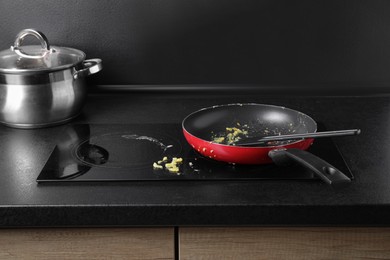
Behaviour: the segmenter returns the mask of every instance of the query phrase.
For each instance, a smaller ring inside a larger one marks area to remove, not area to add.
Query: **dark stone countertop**
[[[361,136],[335,140],[355,178],[350,184],[340,187],[334,187],[321,182],[278,181],[170,182],[75,183],[61,183],[38,186],[36,180],[55,144],[55,134],[58,127],[33,130],[20,130],[0,126],[0,139],[2,155],[0,159],[0,227],[81,226],[155,226],[296,225],[304,226],[323,225],[390,225],[390,113],[390,95],[332,96],[267,95],[251,92],[219,92],[132,91],[125,93],[100,93],[90,94],[82,115],[72,123],[109,124],[134,123],[179,123],[188,114],[203,107],[219,104],[242,102],[251,102],[280,105],[302,111],[326,125],[328,129],[361,128]]]

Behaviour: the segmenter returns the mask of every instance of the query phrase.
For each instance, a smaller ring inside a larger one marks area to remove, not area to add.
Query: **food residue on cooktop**
[[[153,163],[153,169],[158,170],[165,170],[171,173],[176,173],[174,174],[180,175],[180,166],[183,162],[183,158],[181,158],[173,157],[170,163],[168,157],[163,157],[163,159]]]
[[[152,137],[134,134],[125,134],[127,135],[122,135],[123,138],[128,139],[141,140],[145,140],[151,142],[160,146],[164,151],[168,149],[173,147],[173,145],[166,145],[155,138]]]
[[[242,139],[242,137],[248,137],[248,131],[249,127],[250,126],[246,125],[241,126],[240,123],[236,123],[237,126],[229,127],[225,127],[225,132],[214,134],[213,132],[212,137],[212,142],[222,144],[233,145],[238,141]]]

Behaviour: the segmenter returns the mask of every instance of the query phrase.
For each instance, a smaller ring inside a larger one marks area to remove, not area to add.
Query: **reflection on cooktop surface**
[[[319,180],[309,170],[297,165],[282,167],[273,164],[261,165],[234,165],[216,161],[203,157],[192,149],[183,136],[180,124],[123,124],[111,125],[97,124],[93,125],[83,124],[75,124],[67,126],[59,136],[57,144],[37,179],[38,183],[47,182],[74,182],[97,181],[156,181],[179,180],[264,180]],[[332,164],[351,178],[353,177],[336,146],[330,138],[316,140],[309,151]],[[180,171],[170,171],[162,166],[166,163],[171,163],[173,158],[183,158],[183,162],[177,164]]]
[[[109,133],[90,137],[90,139],[86,140],[74,147],[73,151],[76,158],[82,163],[92,166],[112,168],[138,168],[150,165],[151,161],[156,161],[165,156],[177,154],[181,151],[181,144],[175,139],[157,132],[158,133],[148,130],[131,128],[126,132],[121,132]]]

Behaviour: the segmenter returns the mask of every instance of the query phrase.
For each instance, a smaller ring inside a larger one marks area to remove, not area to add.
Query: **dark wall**
[[[23,28],[36,28],[44,32],[53,45],[67,46],[84,50],[89,58],[103,58],[104,70],[91,79],[100,84],[232,83],[285,83],[382,82],[390,82],[390,1],[363,0],[328,0],[324,1],[300,0],[137,0],[0,0],[0,49],[8,48],[13,42],[16,34]]]

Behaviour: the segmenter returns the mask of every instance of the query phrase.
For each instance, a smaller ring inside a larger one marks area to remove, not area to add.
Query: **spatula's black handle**
[[[285,164],[289,162],[294,161],[307,168],[311,170],[320,178],[325,182],[329,184],[343,183],[351,181],[351,179],[339,170],[327,162],[312,154],[303,150],[292,148],[294,149],[277,149],[270,151],[268,155],[271,157],[275,164]]]

